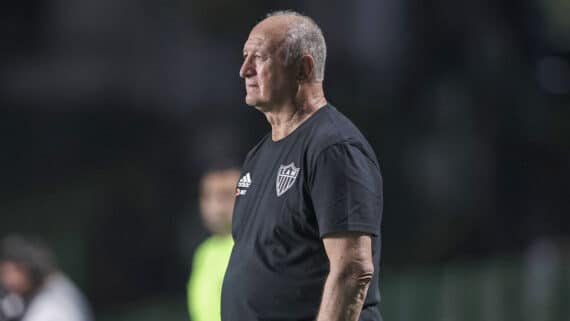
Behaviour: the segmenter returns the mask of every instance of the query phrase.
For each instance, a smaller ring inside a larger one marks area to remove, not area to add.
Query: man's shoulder
[[[310,149],[317,154],[330,147],[339,144],[351,144],[369,146],[368,142],[362,133],[351,120],[347,117],[335,107],[331,105],[327,105],[319,116],[318,122],[313,127],[311,135]]]
[[[64,275],[59,274],[50,277],[40,292],[34,297],[26,314],[23,320],[71,320],[82,321],[91,320],[87,312],[87,307],[82,294],[72,281]],[[55,305],[59,309],[52,309]]]
[[[271,133],[272,132],[270,132],[263,136],[263,137],[254,147],[249,150],[246,156],[244,163],[244,165],[258,152],[264,143],[269,137]]]
[[[219,243],[214,235],[210,235],[199,244],[196,248],[194,252],[195,254],[195,258],[200,257],[207,255],[214,250],[215,251],[218,246],[218,242]]]
[[[214,262],[221,263],[216,261],[229,255],[234,243],[231,237],[224,237],[212,235],[200,243],[194,252],[193,263],[195,267],[199,265],[203,265]]]

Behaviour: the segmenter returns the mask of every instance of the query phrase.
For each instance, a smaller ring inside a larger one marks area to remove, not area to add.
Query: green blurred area
[[[536,262],[532,258],[514,257],[468,262],[460,262],[437,266],[415,267],[402,270],[386,266],[381,274],[381,290],[383,294],[381,309],[385,321],[480,321],[514,321],[525,320],[560,321],[567,320],[570,315],[570,264],[570,254],[559,252],[553,256],[545,258],[539,255]],[[190,320],[187,315],[184,296],[180,293],[178,297],[160,297],[150,300],[146,300],[115,311],[108,311],[97,316],[99,321],[149,321],[153,320],[170,321]]]
[[[186,301],[184,297],[170,298],[172,297],[158,297],[160,298],[146,300],[132,305],[131,306],[103,313],[97,317],[97,321],[143,321],[147,320],[176,321],[188,321],[189,319],[187,314]]]
[[[514,257],[468,262],[463,262],[425,268],[416,268],[399,271],[386,268],[382,274],[381,287],[384,295],[382,305],[384,320],[401,321],[421,320],[426,321],[474,321],[478,320],[493,321],[537,320],[546,321],[558,321],[567,320],[570,315],[570,269],[568,264],[570,259],[569,253],[560,253],[548,258],[528,258]]]

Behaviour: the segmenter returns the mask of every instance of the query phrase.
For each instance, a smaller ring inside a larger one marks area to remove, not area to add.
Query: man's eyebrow
[[[259,46],[251,45],[253,46],[244,47],[242,52],[245,54],[247,54],[253,52],[260,51],[260,47]]]

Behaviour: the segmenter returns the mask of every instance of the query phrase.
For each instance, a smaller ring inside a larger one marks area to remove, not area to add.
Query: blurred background
[[[197,181],[205,168],[216,160],[240,163],[249,149],[270,129],[262,114],[244,104],[244,86],[238,75],[243,44],[251,28],[270,10],[291,8],[312,16],[324,31],[328,49],[325,89],[328,99],[359,126],[374,147],[382,165],[385,188],[382,271],[383,311],[385,320],[570,320],[570,21],[569,0],[421,1],[397,0],[305,1],[151,0],[25,0],[0,3],[0,58],[0,147],[0,237],[13,233],[40,236],[52,245],[64,270],[85,291],[98,320],[187,320],[185,289],[194,248],[208,235],[200,221],[197,204]]]

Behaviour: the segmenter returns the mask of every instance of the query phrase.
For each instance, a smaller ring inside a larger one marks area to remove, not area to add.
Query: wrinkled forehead
[[[270,53],[275,51],[280,48],[286,36],[288,25],[288,19],[277,19],[281,17],[271,17],[262,21],[253,28],[249,35],[249,36],[244,45],[244,52],[257,50],[261,51],[265,51]]]

